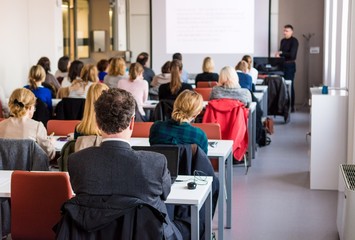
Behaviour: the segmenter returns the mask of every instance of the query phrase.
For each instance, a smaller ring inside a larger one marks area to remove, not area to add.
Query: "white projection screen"
[[[254,56],[268,56],[269,0],[160,0],[151,0],[152,34],[152,66],[157,75],[160,71],[161,67],[166,61],[171,60],[173,53],[178,52],[182,53],[183,57],[184,69],[190,73],[198,73],[202,72],[202,65],[203,59],[207,56],[212,57],[215,63],[215,72],[219,72],[221,68],[228,65],[234,67],[244,54],[248,54]]]

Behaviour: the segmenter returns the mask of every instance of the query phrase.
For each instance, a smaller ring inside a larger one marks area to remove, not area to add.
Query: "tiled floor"
[[[233,198],[233,224],[232,229],[224,229],[225,239],[250,240],[338,240],[336,225],[337,191],[309,190],[309,163],[308,150],[309,146],[306,139],[306,134],[309,130],[309,114],[305,112],[298,112],[292,114],[290,123],[284,125],[282,117],[275,117],[275,133],[271,137],[272,141],[269,146],[258,149],[257,155],[246,177],[244,173],[244,167],[234,166]],[[217,232],[217,216],[214,217],[213,231]]]

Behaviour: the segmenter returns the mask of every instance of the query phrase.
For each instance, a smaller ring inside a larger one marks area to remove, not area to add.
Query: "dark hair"
[[[172,60],[176,60],[174,59],[182,61],[182,54],[180,53],[174,53],[172,57]]]
[[[78,77],[80,77],[81,71],[84,65],[83,62],[79,61],[80,60],[76,60],[72,62],[69,68],[68,75],[70,82],[71,82],[77,78]]]
[[[164,75],[164,73],[169,73],[172,71],[170,69],[171,65],[171,61],[167,61],[167,63],[166,61],[162,67],[161,66],[161,71]]]
[[[283,27],[285,28],[290,28],[293,32],[293,26],[289,24],[288,24]]]
[[[149,56],[149,54],[145,52],[140,53],[137,57],[136,62],[140,63],[142,66],[145,66],[146,62],[147,63]]]
[[[41,57],[38,61],[37,65],[41,65],[44,69],[46,73],[46,74],[50,71],[51,71],[50,65],[50,61],[49,58],[45,57]]]
[[[109,61],[106,59],[102,59],[97,63],[97,67],[98,71],[103,72],[106,70],[109,64]]]
[[[171,74],[170,89],[170,90],[172,94],[176,94],[180,89],[182,85],[181,81],[180,72],[181,71],[182,71],[183,66],[181,61],[176,59],[171,62],[171,64],[170,68]]]
[[[62,72],[68,72],[68,68],[69,58],[68,56],[62,56],[58,61],[58,66],[57,64],[58,69]]]
[[[119,133],[126,129],[129,125],[133,115],[134,117],[136,104],[133,95],[125,90],[117,88],[112,88],[107,91],[104,91],[94,104],[95,108],[97,125],[104,133],[111,134]]]

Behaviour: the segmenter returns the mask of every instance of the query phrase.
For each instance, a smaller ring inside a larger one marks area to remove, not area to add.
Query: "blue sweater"
[[[251,92],[252,90],[252,80],[251,76],[242,72],[237,72],[238,77],[239,79],[239,83],[242,88],[246,88],[250,90]]]
[[[37,99],[38,97],[42,102],[46,104],[48,109],[51,114],[52,112],[52,98],[51,91],[49,89],[42,86],[37,88],[36,90],[31,89],[29,85],[26,85],[25,88],[29,89],[33,92]]]

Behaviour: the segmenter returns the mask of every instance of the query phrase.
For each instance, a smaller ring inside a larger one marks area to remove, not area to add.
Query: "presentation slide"
[[[162,65],[167,61],[171,59],[173,53],[178,52],[182,53],[183,59],[184,69],[192,74],[201,72],[203,59],[208,56],[214,60],[215,64],[215,72],[219,72],[222,67],[227,66],[235,66],[244,54],[248,54],[254,56],[268,56],[268,26],[269,0],[197,0],[151,0],[152,6],[152,55],[151,57],[153,70],[158,74]]]

